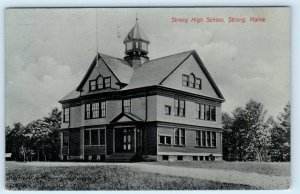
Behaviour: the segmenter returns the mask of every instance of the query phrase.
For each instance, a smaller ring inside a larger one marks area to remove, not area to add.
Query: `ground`
[[[155,162],[145,163],[103,163],[65,162],[29,162],[25,163],[17,162],[6,162],[6,188],[10,190],[175,190],[185,190],[224,189],[287,189],[289,186],[290,178],[289,163],[253,163],[249,162],[245,163],[241,162]]]

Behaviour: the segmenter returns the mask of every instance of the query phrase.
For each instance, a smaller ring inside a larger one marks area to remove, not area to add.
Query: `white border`
[[[300,161],[299,162],[300,141],[296,139],[300,136],[300,121],[299,104],[300,95],[299,88],[297,85],[300,81],[299,53],[300,49],[299,45],[300,41],[299,35],[300,13],[300,1],[294,0],[254,0],[250,1],[240,0],[233,0],[229,1],[221,0],[203,0],[200,2],[196,0],[188,0],[184,1],[180,0],[167,0],[163,1],[159,0],[152,0],[151,3],[147,0],[141,0],[137,1],[133,0],[128,0],[124,1],[120,0],[111,1],[99,0],[51,0],[46,1],[30,0],[0,0],[1,14],[0,13],[1,32],[0,40],[1,44],[1,52],[0,56],[1,60],[1,77],[0,82],[2,87],[0,91],[1,99],[0,103],[1,111],[0,123],[2,124],[1,145],[0,155],[3,156],[1,163],[1,185],[0,183],[1,192],[6,193],[13,191],[5,191],[5,174],[4,151],[5,147],[4,142],[5,116],[4,108],[5,104],[4,100],[4,73],[5,69],[4,40],[4,26],[5,8],[10,7],[75,7],[126,6],[292,6],[292,39],[291,43],[292,47],[292,88],[291,102],[292,110],[292,139],[291,137],[292,145],[292,173],[291,190],[265,191],[196,191],[183,191],[185,193],[204,193],[208,192],[213,193],[270,193],[274,194],[279,193],[286,193],[293,194],[300,193],[300,173],[299,169]],[[171,193],[176,193],[181,191],[160,191],[158,192]],[[114,193],[119,191],[102,191],[100,193]],[[156,191],[144,191],[143,193],[159,193]],[[122,191],[122,193],[133,192],[140,193],[140,191]],[[17,191],[24,193],[30,193],[33,191]],[[99,191],[89,191],[89,193],[99,193]],[[42,193],[52,193],[54,192],[45,191]],[[67,191],[66,193],[72,193],[75,191]],[[54,193],[60,193],[63,191],[57,191]],[[80,193],[88,193],[86,192],[80,191]]]

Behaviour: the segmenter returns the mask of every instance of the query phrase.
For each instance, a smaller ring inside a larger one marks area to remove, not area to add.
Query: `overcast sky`
[[[124,37],[134,25],[137,13],[140,25],[150,39],[149,56],[152,59],[189,50],[196,50],[202,60],[223,94],[226,100],[222,107],[223,111],[230,112],[237,106],[244,106],[247,101],[252,98],[263,103],[269,114],[276,117],[290,99],[290,15],[288,8],[220,8],[144,9],[107,9],[97,9],[98,17],[99,52],[116,57],[124,58],[124,48],[123,41]],[[10,125],[15,122],[21,122],[25,124],[35,119],[44,117],[53,107],[61,107],[57,101],[76,87],[80,82],[97,52],[97,46],[96,9],[11,9],[6,11],[5,37],[6,45],[5,53],[6,67],[5,75],[6,79],[6,125]],[[224,18],[233,17],[243,17],[247,18],[252,17],[266,17],[266,23],[171,23],[171,18],[214,17]]]

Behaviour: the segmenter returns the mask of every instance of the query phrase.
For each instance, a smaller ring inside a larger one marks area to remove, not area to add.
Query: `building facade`
[[[72,91],[59,101],[63,107],[61,134],[61,159],[68,160],[130,161],[135,160],[197,160],[202,161],[222,159],[222,144],[221,105],[224,100],[223,96],[202,62],[196,51],[189,51],[151,60],[148,56],[148,45],[151,43],[136,21],[135,26],[131,29],[124,41],[125,47],[125,58],[121,59],[98,53],[97,54],[80,84]]]

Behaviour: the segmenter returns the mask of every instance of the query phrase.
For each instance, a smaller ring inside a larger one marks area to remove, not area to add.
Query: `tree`
[[[61,124],[61,111],[54,107],[50,114],[42,119],[38,119],[31,122],[25,127],[20,123],[15,123],[12,128],[7,125],[5,133],[6,137],[6,151],[13,153],[14,159],[18,160],[22,160],[26,161],[30,159],[31,161],[34,158],[38,160],[42,159],[46,161],[47,160],[55,160],[59,158],[59,153],[60,143],[59,132]]]
[[[290,103],[287,103],[287,104],[284,108],[283,112],[279,114],[278,118],[278,122],[273,121],[272,123],[272,127],[271,132],[272,130],[271,141],[270,150],[271,160],[274,161],[290,161]]]
[[[224,159],[244,161],[268,161],[268,147],[270,143],[270,131],[267,126],[267,122],[265,120],[266,111],[261,103],[254,100],[250,100],[246,105],[245,108],[239,107],[235,109],[232,113],[233,117],[231,118],[228,114],[223,114],[223,119],[226,119],[223,122],[224,133],[224,137],[223,141],[225,158]],[[230,155],[234,155],[236,157],[229,156],[229,152],[230,150]],[[230,158],[226,158],[228,155]]]

